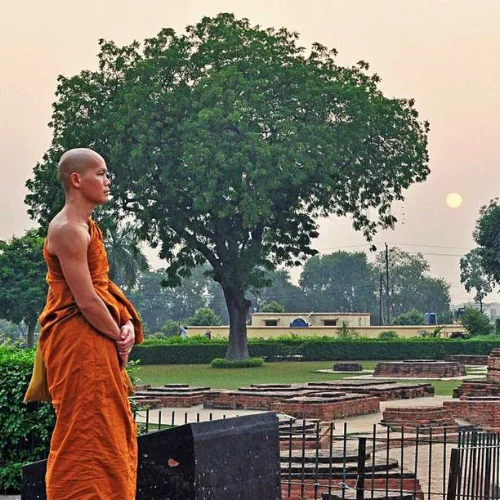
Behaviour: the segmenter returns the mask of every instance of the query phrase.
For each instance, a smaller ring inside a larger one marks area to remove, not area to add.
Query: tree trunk
[[[243,291],[231,286],[228,287],[222,286],[228,310],[230,323],[229,340],[229,344],[225,359],[232,361],[236,361],[248,359],[249,355],[247,343],[247,324],[246,322],[249,309],[251,305],[251,301],[245,299]]]
[[[28,319],[27,342],[27,347],[31,349],[34,345],[34,334],[36,326],[37,320],[36,316],[34,316],[29,318]]]

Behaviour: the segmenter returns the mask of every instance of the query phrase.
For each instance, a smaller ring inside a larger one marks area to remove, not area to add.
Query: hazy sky
[[[500,75],[500,0],[280,0],[216,0],[145,0],[141,1],[107,0],[82,2],[55,0],[15,2],[3,0],[0,24],[0,149],[2,153],[0,196],[1,214],[0,239],[20,234],[32,225],[23,202],[26,192],[24,185],[34,166],[50,145],[51,132],[48,126],[58,75],[72,76],[82,70],[96,68],[99,38],[110,39],[121,45],[153,36],[163,27],[172,27],[179,32],[205,15],[232,12],[262,26],[287,27],[300,33],[302,45],[307,46],[316,41],[339,50],[338,62],[349,65],[363,58],[382,79],[381,89],[389,96],[413,97],[422,118],[430,121],[430,165],[432,173],[425,183],[409,188],[405,203],[394,208],[394,214],[401,220],[396,230],[377,235],[374,241],[399,246],[406,251],[422,251],[431,265],[432,276],[442,276],[450,282],[455,303],[468,298],[459,281],[458,260],[473,246],[472,233],[479,208],[499,194],[500,92],[498,86]],[[353,230],[349,220],[332,217],[321,221],[320,236],[314,246],[324,254],[337,249],[367,250],[368,246],[361,235]],[[452,191],[463,196],[463,205],[455,210],[446,206],[444,197]],[[499,300],[495,293],[489,299]]]

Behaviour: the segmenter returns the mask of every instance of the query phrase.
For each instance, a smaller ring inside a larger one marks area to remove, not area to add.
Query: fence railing
[[[360,432],[346,423],[336,427],[333,422],[326,423],[315,420],[283,419],[280,424],[280,444],[282,495],[283,500],[352,500],[398,499],[411,500],[448,500],[450,462],[453,450],[476,439],[480,440],[478,432],[471,427],[407,427],[390,428],[377,424],[372,426],[369,432]],[[152,411],[136,412],[136,419],[142,432],[150,432],[170,426],[216,418],[225,418],[224,414]],[[479,446],[483,447],[483,441],[477,441]]]
[[[450,468],[448,493],[447,500],[470,500],[474,499],[495,500],[500,498],[500,434],[485,432],[477,432],[464,435],[457,448],[452,450]]]
[[[282,496],[283,500],[399,500],[489,500],[500,499],[500,434],[481,432],[471,427],[438,428],[428,427],[385,427],[380,424],[373,425],[369,432],[362,432],[346,423],[339,425],[312,420],[288,419],[280,420],[280,453]],[[226,418],[222,411],[206,412],[188,412],[157,410],[138,410],[133,413],[141,434],[189,423]]]

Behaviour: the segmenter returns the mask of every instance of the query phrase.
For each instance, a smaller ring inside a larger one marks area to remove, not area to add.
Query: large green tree
[[[362,252],[351,252],[339,251],[328,255],[316,256],[309,259],[304,266],[300,279],[300,285],[308,298],[308,302],[315,311],[346,312],[369,312],[376,308],[376,291],[378,287],[378,275],[375,275],[372,265],[368,262],[366,254]]]
[[[473,235],[474,239],[478,246],[477,252],[481,259],[481,267],[486,277],[496,284],[500,284],[500,200],[497,198],[490,201],[490,203],[481,208]]]
[[[30,214],[44,225],[53,214],[62,196],[55,186],[55,166],[61,152],[75,146],[90,146],[103,154],[113,174],[114,217],[133,217],[140,238],[160,247],[160,256],[168,262],[168,278],[174,285],[193,268],[207,261],[212,267],[214,280],[222,286],[230,321],[228,359],[247,359],[246,322],[251,303],[244,295],[249,288],[264,284],[263,270],[279,265],[297,265],[314,253],[310,243],[318,234],[317,215],[351,216],[354,227],[370,239],[379,227],[391,227],[396,222],[390,211],[392,200],[403,200],[403,190],[415,182],[422,182],[428,175],[427,137],[428,125],[420,121],[412,99],[387,98],[378,88],[380,77],[369,74],[365,61],[348,68],[336,64],[336,51],[315,43],[307,50],[298,43],[298,34],[284,29],[265,29],[230,14],[221,14],[189,27],[183,35],[166,28],[155,37],[123,47],[102,40],[97,71],[86,70],[71,78],[60,77],[52,121],[53,143],[28,182]]]
[[[449,310],[450,302],[450,286],[443,278],[432,278],[426,274],[431,268],[422,253],[410,253],[393,246],[388,253],[389,283],[389,305],[391,318],[415,309],[423,313],[430,312],[442,313]],[[376,257],[376,268],[378,273],[382,275],[384,287],[384,304],[386,308],[386,252],[382,251]]]
[[[483,300],[488,294],[492,292],[493,287],[493,283],[490,277],[485,273],[483,265],[483,259],[481,253],[481,249],[475,248],[460,259],[460,279],[467,292],[475,291],[474,300],[480,305],[480,312],[483,312]]]
[[[0,318],[16,323],[23,321],[27,326],[27,347],[34,347],[34,333],[38,318],[43,308],[46,299],[47,287],[45,278],[47,271],[47,267],[43,257],[43,239],[36,230],[31,230],[21,237],[13,237],[7,241],[0,241]]]

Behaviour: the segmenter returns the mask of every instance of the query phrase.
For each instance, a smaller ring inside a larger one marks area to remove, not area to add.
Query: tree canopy
[[[481,208],[473,235],[474,239],[478,245],[478,249],[477,253],[481,259],[481,267],[490,280],[498,284],[500,283],[500,200],[497,198]]]
[[[450,286],[443,278],[432,278],[426,274],[430,268],[428,262],[421,253],[410,253],[393,246],[389,251],[389,285],[391,317],[416,309],[423,313],[427,312],[444,313],[449,311],[451,299]],[[377,272],[385,276],[386,258],[385,252],[380,252],[376,258],[376,264]]]
[[[106,228],[104,241],[107,252],[108,260],[110,268],[109,273],[110,278],[118,285],[128,291],[132,289],[137,283],[140,272],[147,271],[149,267],[147,259],[140,247],[140,243],[132,225],[127,223],[120,227],[116,225]]]
[[[0,241],[0,317],[14,323],[25,322],[28,328],[27,335],[27,347],[33,347],[36,323],[45,303],[47,288],[45,277],[47,271],[47,267],[43,257],[43,239],[36,230],[31,230],[21,237],[13,237],[7,241]]]
[[[467,292],[475,291],[475,295],[474,299],[480,306],[480,310],[482,313],[482,308],[483,300],[488,294],[492,292],[493,286],[491,278],[485,273],[481,251],[479,248],[475,248],[460,259],[460,279]]]
[[[386,98],[378,87],[381,78],[368,72],[368,64],[362,61],[347,68],[336,63],[336,52],[316,43],[307,50],[298,43],[298,34],[285,29],[265,29],[230,14],[221,14],[188,27],[183,35],[166,28],[155,37],[122,48],[110,41],[100,40],[99,68],[69,78],[60,77],[52,121],[53,143],[27,183],[30,193],[27,197],[30,215],[45,225],[60,205],[62,193],[56,187],[56,163],[62,151],[79,146],[92,147],[103,155],[113,176],[113,217],[130,216],[141,238],[160,248],[160,256],[168,262],[168,280],[175,285],[195,267],[208,261],[212,268],[213,279],[221,284],[228,309],[230,324],[228,359],[246,359],[246,321],[250,303],[244,294],[250,287],[263,285],[263,270],[280,265],[297,265],[315,253],[310,244],[318,235],[317,217],[321,215],[351,216],[354,227],[370,239],[378,228],[392,227],[397,220],[391,213],[391,201],[403,199],[403,191],[413,183],[424,181],[428,174],[427,136],[429,124],[420,121],[412,99]]]
[[[378,287],[378,280],[374,272],[373,266],[368,262],[366,253],[360,252],[351,252],[339,251],[331,254],[311,257],[306,263],[300,278],[300,284],[306,294],[309,304],[314,304],[314,311],[347,312],[366,312],[376,309],[377,300],[375,294]]]

